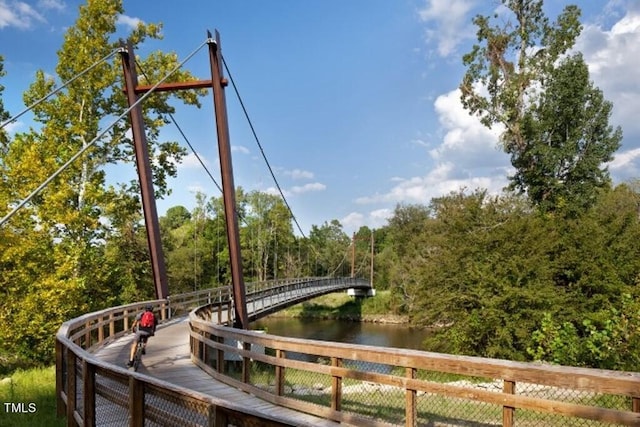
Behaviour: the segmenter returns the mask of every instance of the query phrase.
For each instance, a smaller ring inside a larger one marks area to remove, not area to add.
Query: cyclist
[[[157,323],[157,319],[153,311],[153,305],[147,305],[144,312],[138,313],[132,326],[132,330],[135,331],[135,338],[131,346],[129,360],[126,367],[132,367],[138,342],[142,341],[146,348],[147,339],[155,334]],[[143,346],[142,354],[146,353],[145,349]]]

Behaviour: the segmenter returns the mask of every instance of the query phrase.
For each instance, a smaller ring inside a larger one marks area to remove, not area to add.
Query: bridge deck
[[[215,380],[191,362],[189,347],[189,326],[187,317],[174,320],[164,325],[159,326],[154,337],[149,340],[147,347],[147,354],[143,357],[139,372],[168,382],[218,398],[237,403],[241,402],[248,407],[300,426],[328,426],[345,425],[275,405]],[[101,348],[95,353],[100,359],[110,363],[122,366],[127,362],[133,335],[127,335]]]

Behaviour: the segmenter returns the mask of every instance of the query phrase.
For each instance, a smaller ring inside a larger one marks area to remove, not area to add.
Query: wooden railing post
[[[218,406],[214,404],[210,404],[208,411],[208,427],[228,426],[228,417],[225,411],[221,410]]]
[[[337,411],[341,411],[342,391],[342,377],[334,375],[332,378],[332,390],[331,409]],[[331,357],[331,363],[332,367],[338,367],[342,366],[342,358]]]
[[[89,363],[85,360],[83,360],[83,404],[84,412],[83,417],[84,427],[95,427],[96,422],[95,401],[96,403],[95,394],[96,391],[95,386],[95,366]]]
[[[98,329],[98,343],[102,343],[103,340],[104,342],[104,331],[103,316],[99,316],[97,321],[99,326]]]
[[[64,378],[65,349],[64,345],[56,338],[55,348],[56,366],[56,413],[58,418],[61,418],[65,416],[65,404],[62,395],[66,390],[65,384],[63,384]]]
[[[406,406],[405,410],[406,414],[406,421],[405,423],[406,427],[413,427],[417,425],[417,413],[416,390],[406,389]],[[416,379],[417,370],[414,368],[408,367],[405,369],[406,377],[409,379]]]
[[[76,357],[72,350],[67,349],[66,360],[67,375],[66,386],[67,403],[66,408],[67,426],[71,427],[76,425],[74,415],[76,408]]]
[[[224,352],[222,349],[218,349],[217,352],[216,365],[216,369],[218,373],[223,373],[224,367]],[[224,343],[224,337],[216,336],[215,338],[218,343]]]
[[[126,308],[123,313],[123,330],[125,331],[129,329],[129,320],[128,311]]]
[[[633,397],[632,400],[632,412],[640,413],[640,397]]]
[[[144,413],[144,384],[133,376],[129,376],[129,418],[130,420],[129,427],[143,427],[145,418]]]
[[[91,324],[89,320],[88,319],[85,323],[85,331],[84,344],[83,349],[87,349],[91,347]]]
[[[169,315],[168,310],[168,306],[166,302],[162,302],[160,311],[161,321],[163,322],[170,318]]]
[[[248,357],[244,357],[243,355],[242,372],[242,381],[247,384],[251,383],[250,382],[250,371],[251,359]],[[243,342],[243,349],[247,351],[251,351],[251,344],[249,343]]]
[[[508,406],[503,406],[503,427],[513,427],[514,423],[514,418],[515,408]],[[516,383],[513,381],[504,380],[503,385],[503,393],[511,394],[515,394]]]
[[[114,315],[112,311],[109,315],[109,337],[110,339],[114,337],[115,333],[115,326]]]
[[[276,383],[275,385],[276,395],[280,396],[284,395],[285,373],[285,368],[278,363],[275,368],[275,379]],[[277,349],[276,352],[276,357],[279,359],[284,359],[286,356],[285,350]]]

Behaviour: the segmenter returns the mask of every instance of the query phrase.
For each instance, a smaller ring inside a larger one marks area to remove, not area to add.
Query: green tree
[[[555,70],[557,62],[574,44],[582,29],[579,19],[581,12],[576,6],[566,6],[553,25],[543,13],[543,0],[502,0],[502,4],[513,13],[516,22],[507,21],[500,25],[492,26],[490,16],[477,16],[472,20],[478,29],[477,33],[478,43],[463,58],[464,65],[468,67],[460,87],[462,103],[469,113],[477,115],[487,128],[500,123],[504,128],[501,138],[504,151],[511,156],[513,165],[521,173],[512,183],[523,192],[529,190],[529,186],[539,181],[541,186],[553,184],[538,178],[547,172],[529,156],[533,146],[540,152],[545,150],[540,146],[551,142],[542,137],[544,132],[556,134],[555,128],[539,129],[532,135],[531,129],[525,129],[525,121],[531,120],[530,108],[535,105],[557,74]],[[553,166],[555,170],[562,170],[566,156],[554,159],[561,164]],[[579,97],[568,97],[565,93],[564,102],[572,100],[571,108],[575,108]],[[547,190],[535,186],[531,190],[536,194],[546,194]],[[556,88],[544,101],[549,101],[560,94]],[[574,143],[582,139],[591,139],[583,134],[580,138],[573,137],[567,144]],[[525,181],[521,180],[522,172],[535,175]],[[546,111],[552,115],[554,106],[550,105]],[[546,108],[546,102],[539,102],[542,109]],[[574,133],[579,134],[584,129],[578,128]],[[582,92],[588,88],[583,84]]]
[[[0,244],[3,260],[2,271],[13,265],[18,271],[13,275],[0,274],[0,289],[12,289],[12,297],[0,301],[5,326],[0,334],[11,349],[34,360],[49,360],[52,352],[55,329],[65,320],[85,311],[101,307],[109,302],[103,295],[120,292],[124,285],[136,290],[136,283],[118,283],[112,287],[104,258],[108,239],[121,237],[125,228],[112,228],[117,224],[124,227],[131,222],[130,208],[137,200],[137,186],[125,182],[118,188],[106,187],[104,167],[110,163],[133,162],[132,144],[127,135],[128,123],[121,121],[77,161],[49,185],[11,220]],[[104,125],[125,109],[120,59],[116,55],[111,62],[103,62],[33,109],[34,128],[17,136],[0,154],[3,173],[0,212],[20,201],[76,153],[104,132]],[[117,17],[124,12],[121,0],[90,0],[79,9],[78,20],[66,32],[63,45],[58,53],[57,79],[67,81],[116,50],[119,44],[115,38]],[[168,103],[168,93],[151,97],[143,106],[156,184],[159,195],[166,194],[166,177],[175,174],[175,163],[180,161],[183,151],[174,143],[159,140],[159,128],[166,123],[166,115],[174,110]],[[175,54],[154,54],[136,61],[153,81],[178,64]],[[24,94],[25,103],[29,105],[48,94],[56,85],[56,80],[39,70],[34,82]],[[135,47],[148,38],[160,38],[160,25],[140,24],[130,35]],[[197,96],[191,92],[179,95],[185,102],[197,104]],[[189,72],[181,71],[172,76],[173,80],[191,79]],[[38,313],[39,321],[26,322],[35,309]],[[112,215],[122,209],[127,215]],[[114,260],[123,254],[111,254]]]
[[[247,210],[243,221],[245,225],[243,232],[247,257],[247,260],[253,268],[256,280],[263,281],[272,278],[281,278],[284,271],[283,267],[287,259],[285,255],[293,243],[293,232],[289,212],[281,198],[276,195],[255,191],[247,194]]]
[[[4,109],[4,105],[2,97],[2,94],[4,90],[4,86],[0,83],[0,124],[3,123],[10,118],[9,112]],[[0,153],[2,153],[6,150],[9,140],[6,130],[4,128],[0,128]],[[0,79],[7,74],[4,70],[4,59],[2,55],[0,55]]]
[[[313,225],[309,234],[308,240],[310,251],[311,274],[318,276],[325,276],[329,275],[342,276],[347,276],[350,274],[348,264],[348,253],[351,240],[342,229],[342,225],[335,219],[329,222],[324,222],[321,226]]]
[[[514,187],[527,192],[530,199],[544,211],[563,208],[583,211],[596,201],[597,189],[610,186],[610,181],[607,169],[602,165],[612,159],[612,154],[619,148],[622,135],[620,127],[614,130],[608,123],[612,107],[604,98],[602,92],[590,83],[588,68],[581,55],[577,54],[563,59],[557,67],[551,70],[543,92],[537,102],[526,111],[523,120],[524,147],[512,155],[512,163],[517,171],[511,179]]]
[[[162,226],[163,226],[171,230],[179,228],[191,219],[191,214],[185,207],[180,205],[169,208],[166,212],[164,216],[159,219]]]

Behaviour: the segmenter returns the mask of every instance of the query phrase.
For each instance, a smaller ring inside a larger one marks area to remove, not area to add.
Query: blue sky
[[[429,203],[430,199],[460,189],[486,188],[496,194],[506,185],[510,167],[508,159],[497,147],[497,132],[485,129],[461,108],[457,88],[464,72],[461,59],[476,38],[470,19],[477,13],[491,14],[500,2],[481,0],[365,0],[253,1],[243,0],[179,2],[163,0],[149,2],[124,0],[125,13],[118,22],[123,31],[140,21],[164,23],[164,39],[146,44],[139,54],[153,50],[174,51],[183,59],[205,40],[206,29],[220,30],[223,52],[264,149],[289,202],[305,233],[314,225],[337,218],[349,234],[364,225],[376,228],[384,225],[398,203]],[[609,166],[616,183],[639,177],[640,162],[640,83],[640,2],[633,0],[575,1],[583,10],[584,29],[577,46],[589,64],[593,81],[615,105],[611,123],[623,127],[624,143]],[[76,20],[80,1],[48,0],[22,1],[0,0],[0,54],[5,57],[4,105],[13,115],[23,109],[22,96],[39,68],[52,74],[65,29]],[[227,95],[236,184],[248,190],[275,191],[273,183],[231,87]],[[219,173],[211,97],[203,99],[203,109],[177,107],[176,119],[217,178]],[[178,203],[192,209],[196,190],[215,197],[220,194],[192,154],[179,166],[179,177],[169,182],[174,194],[157,203],[160,214]],[[209,79],[208,58],[205,48],[185,65],[197,76]],[[547,12],[552,19],[569,1],[547,0]],[[10,127],[13,133],[28,129],[28,115]],[[171,125],[162,135],[186,145]],[[118,176],[135,173],[131,165],[117,171]]]

